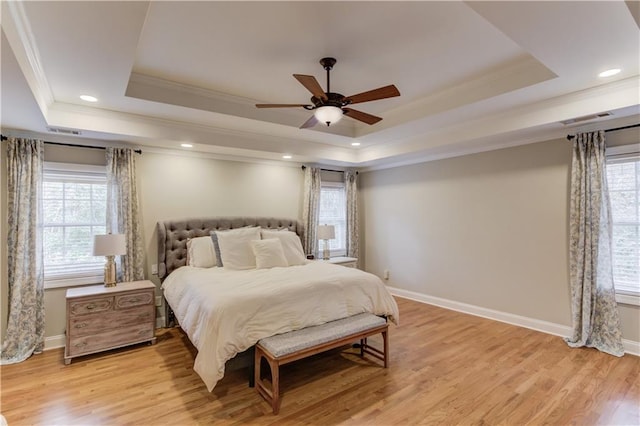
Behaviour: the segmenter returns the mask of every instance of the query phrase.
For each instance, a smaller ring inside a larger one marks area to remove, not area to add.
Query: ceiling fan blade
[[[305,107],[307,106],[311,107],[311,105],[301,104],[256,104],[255,106],[258,108],[277,108],[298,107]]]
[[[311,115],[311,116],[305,123],[300,126],[301,129],[308,128],[315,126],[318,122],[315,116],[316,115]]]
[[[354,104],[382,99],[393,97],[400,96],[400,92],[398,90],[395,85],[389,85],[384,87],[350,96],[345,97],[343,101],[349,101],[350,104]]]
[[[372,125],[382,120],[382,118],[360,111],[349,108],[342,108],[345,115],[357,120],[361,121],[367,124]]]
[[[316,97],[323,100],[328,100],[327,96],[314,76],[295,74],[292,75],[310,92]]]

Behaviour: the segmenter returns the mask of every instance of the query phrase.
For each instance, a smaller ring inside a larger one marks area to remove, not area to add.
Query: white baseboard
[[[48,350],[60,348],[65,347],[65,335],[63,334],[61,335],[60,335],[45,337],[44,346],[44,351]]]
[[[571,335],[571,327],[559,324],[490,309],[460,302],[428,295],[403,289],[388,286],[389,291],[396,296],[464,313],[510,324],[531,329],[549,334],[564,337]],[[633,355],[640,356],[640,342],[624,339],[623,342],[625,352]]]

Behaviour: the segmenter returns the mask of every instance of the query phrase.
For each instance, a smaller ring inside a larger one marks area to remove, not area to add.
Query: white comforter
[[[163,283],[164,294],[182,327],[198,350],[194,368],[211,391],[224,374],[225,362],[253,345],[262,338],[366,312],[388,316],[397,325],[399,316],[397,304],[378,277],[360,270],[322,262],[310,262],[306,265],[239,271],[231,271],[224,268],[208,268],[181,267],[170,274]]]

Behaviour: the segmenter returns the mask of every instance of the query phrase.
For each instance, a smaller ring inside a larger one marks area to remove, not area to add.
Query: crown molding
[[[139,73],[132,73],[125,93],[128,97],[170,105],[245,118],[276,125],[297,128],[308,118],[311,112],[307,111],[306,115],[301,109],[259,109],[255,107],[255,103],[263,103],[259,100],[239,96]],[[329,128],[318,127],[314,130],[306,130],[321,136],[326,134],[353,138],[355,131],[355,126],[347,120],[342,120]]]
[[[136,72],[132,72],[129,81],[129,85],[143,84],[158,89],[167,89],[191,94],[207,98],[249,106],[253,106],[258,100],[240,96],[232,95],[227,93],[192,85],[182,83],[162,78]]]
[[[390,160],[389,164],[395,163],[391,158],[410,154],[419,156],[424,160],[432,158],[431,152],[450,148],[452,156],[465,155],[454,148],[456,144],[474,144],[490,138],[495,149],[508,146],[513,138],[529,143],[564,134],[571,131],[572,127],[562,125],[559,121],[603,111],[627,110],[637,105],[640,82],[636,76],[626,79],[557,97],[543,100],[536,103],[514,108],[474,120],[468,120],[451,126],[437,128],[432,131],[412,135],[404,140],[382,145],[373,145],[359,151],[358,160],[360,164],[375,164],[382,161],[386,158]],[[614,116],[607,120],[598,120],[598,124],[614,119],[623,118]],[[597,123],[583,123],[582,125],[593,124]],[[502,144],[495,141],[503,140]]]
[[[145,145],[144,140],[151,140],[157,143],[164,141],[168,143],[187,142],[222,151],[237,150],[237,156],[245,152],[249,155],[258,157],[260,152],[267,156],[286,153],[309,160],[321,160],[350,165],[354,162],[357,154],[356,149],[320,143],[242,130],[217,127],[200,123],[193,123],[89,107],[73,104],[55,103],[50,110],[49,125],[119,135],[123,138]]]
[[[43,67],[39,51],[22,1],[3,1],[2,6],[3,11],[2,26],[5,33],[27,82],[44,117],[46,118],[49,106],[54,103],[54,97]]]

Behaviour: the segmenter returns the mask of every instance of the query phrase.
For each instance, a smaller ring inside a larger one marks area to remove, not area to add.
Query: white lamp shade
[[[317,238],[323,240],[331,240],[335,238],[335,229],[334,225],[319,225],[318,227],[317,234]]]
[[[105,235],[95,235],[94,239],[93,256],[104,256],[121,255],[126,254],[126,249],[125,234],[107,234]]]
[[[316,109],[314,115],[318,121],[326,124],[337,123],[342,117],[343,113],[341,108],[333,106],[324,106]]]

